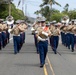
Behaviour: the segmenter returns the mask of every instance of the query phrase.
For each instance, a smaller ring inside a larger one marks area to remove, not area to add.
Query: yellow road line
[[[55,75],[53,68],[48,56],[47,55],[47,60],[49,64],[50,68],[52,72],[52,75]]]
[[[45,64],[44,66],[44,74],[47,75],[48,75],[48,74]]]

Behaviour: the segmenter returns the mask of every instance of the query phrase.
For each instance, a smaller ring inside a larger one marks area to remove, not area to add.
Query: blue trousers
[[[7,40],[9,44],[10,35],[11,34],[7,31],[6,30],[7,34]]]
[[[65,47],[66,45],[66,35],[67,34],[63,33],[63,43]]]
[[[76,36],[74,34],[74,42],[76,45]]]
[[[61,38],[62,44],[64,44],[63,39],[63,35],[64,35],[62,31],[61,33]]]
[[[44,65],[45,63],[46,56],[48,51],[48,41],[39,41],[38,45],[39,43],[39,50],[40,60],[40,64]]]
[[[20,35],[20,41],[21,45],[22,45],[24,41],[24,37],[22,32]]]
[[[53,37],[52,35],[49,39],[50,41],[50,45],[53,51]]]
[[[0,49],[1,51],[1,46],[2,40],[1,42],[2,38],[2,33],[0,33]]]
[[[67,33],[66,36],[66,45],[68,48],[69,50],[70,48],[70,33]]]
[[[59,36],[53,36],[53,50],[55,54],[57,51],[58,44],[59,40]]]
[[[24,31],[23,35],[23,39],[25,43],[26,36],[26,33]]]
[[[7,36],[5,32],[2,32],[2,43],[3,49],[6,45]]]
[[[38,54],[39,50],[39,46],[38,41],[35,33],[34,35],[34,39],[37,52]]]
[[[74,50],[74,42],[75,44],[74,39],[74,34],[70,34],[70,37],[71,49]]]
[[[14,53],[18,53],[20,50],[20,36],[13,36],[14,48]]]

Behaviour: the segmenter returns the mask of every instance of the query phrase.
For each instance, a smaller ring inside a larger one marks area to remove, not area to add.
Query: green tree
[[[71,21],[71,19],[76,19],[76,9],[72,10],[71,9],[68,13],[68,15]]]
[[[65,9],[61,12],[67,14],[68,14],[69,8],[69,4],[66,4],[63,9]]]
[[[54,12],[54,8],[53,10],[52,5],[56,5],[55,4],[59,6],[61,6],[59,3],[54,0],[43,0],[43,3],[39,6],[41,7],[40,14],[46,18],[48,19],[46,20],[50,20],[52,18],[50,17]]]
[[[50,17],[51,13],[49,6],[45,6],[43,9],[42,7],[40,11],[39,9],[39,13],[46,18],[47,21],[51,21],[51,15]],[[54,13],[52,15],[56,13],[56,14],[59,13],[60,13],[60,11],[56,9],[52,9],[52,13]]]
[[[36,14],[38,17],[40,13],[40,11],[38,10],[35,12],[33,13]]]
[[[14,1],[12,0],[0,0],[0,4],[3,4],[8,3]]]
[[[25,19],[24,14],[21,10],[17,9],[16,8],[14,4],[12,2],[11,7],[12,7],[11,10],[11,14],[14,18],[15,20],[20,19]],[[3,4],[0,4],[0,18],[6,19],[6,18],[9,14],[9,5],[5,3],[1,3]]]
[[[46,5],[49,5],[50,6],[50,10],[52,10],[52,5],[56,5],[55,4],[59,6],[61,6],[59,3],[54,0],[43,0],[43,4],[40,5],[40,7],[42,7]]]
[[[56,20],[57,22],[61,22],[61,19],[65,14],[58,12],[60,13],[54,13],[51,17],[51,21]]]

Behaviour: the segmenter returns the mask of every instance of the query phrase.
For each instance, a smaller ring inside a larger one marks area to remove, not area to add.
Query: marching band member
[[[71,31],[71,37],[70,35],[71,39],[71,47],[73,53],[74,51],[74,47],[76,38],[75,40],[75,37],[76,29],[75,25],[73,25]]]
[[[26,31],[24,30],[27,29],[27,26],[22,23],[21,25],[21,22],[15,22],[17,23],[10,31],[11,34],[13,34],[13,38],[14,46],[14,54],[15,54],[19,53],[21,48],[24,41],[24,37],[26,37],[22,34]]]
[[[57,22],[56,21],[52,21],[51,23],[50,21],[50,26],[49,27],[51,34],[53,33],[53,30],[55,30],[55,26],[53,25]],[[49,37],[50,43],[50,45],[53,51],[53,35],[50,36],[52,37]]]
[[[60,27],[61,35],[61,40],[63,46],[64,44],[64,30],[63,32],[64,27],[65,27],[63,23],[62,24]]]
[[[58,28],[58,24],[53,25],[55,26],[55,31],[54,29],[52,34],[53,36],[53,50],[56,55],[57,53],[57,49],[59,41],[60,29]]]
[[[40,61],[40,67],[42,68],[44,66],[47,53],[48,49],[48,39],[47,41],[48,36],[51,36],[51,33],[49,29],[47,28],[46,27],[45,21],[42,17],[41,22],[41,27],[37,29],[37,32],[36,36],[38,40],[39,48]]]
[[[1,50],[2,38],[2,24],[0,22],[0,50]]]
[[[14,46],[14,54],[17,54],[20,50],[20,34],[19,25],[21,24],[17,24],[13,29],[12,27],[12,31],[11,29],[10,33],[13,34],[13,38]]]
[[[73,27],[71,24],[67,26],[67,46],[69,50],[70,48],[71,42],[71,38],[70,37],[71,31]]]
[[[25,41],[25,31],[27,28],[27,26],[23,23],[22,22],[19,26],[20,32],[20,39],[21,37],[20,42],[21,48],[22,46]]]
[[[74,34],[74,42],[75,40],[74,44],[75,50],[76,48],[76,26],[74,26],[74,28],[72,30]]]
[[[2,31],[3,29],[2,34],[2,44],[3,48],[6,46],[7,42],[7,33],[6,32],[8,28],[6,24],[4,22],[2,25]]]
[[[73,29],[75,25],[74,24],[74,20],[72,20],[72,24],[71,25],[72,27],[70,31],[70,43],[72,52],[74,52],[74,36]]]
[[[25,32],[28,28],[27,24],[25,23],[22,24],[22,25],[24,29],[23,34],[23,43],[25,43],[26,33]]]
[[[40,22],[38,18],[37,20],[33,25],[33,30],[34,28],[33,32],[34,36],[35,45],[37,52],[37,54],[39,54],[39,50],[37,37],[36,36],[36,32],[39,27],[40,27]]]

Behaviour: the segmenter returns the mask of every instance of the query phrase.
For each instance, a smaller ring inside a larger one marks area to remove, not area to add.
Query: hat
[[[16,23],[19,23],[17,24],[21,23],[21,20],[17,20]]]
[[[61,26],[61,23],[60,22],[56,23],[59,25],[57,26]]]
[[[49,23],[52,24],[52,22]]]
[[[53,25],[57,27],[59,25],[57,23]]]
[[[45,22],[47,20],[43,17],[39,17],[37,21],[40,22]]]
[[[55,19],[54,21],[51,22],[55,24],[56,22],[56,21]]]
[[[50,23],[47,23],[46,26],[50,26]]]
[[[55,24],[56,22],[56,20],[55,20],[51,22],[49,23],[51,24]]]
[[[71,22],[74,22],[76,20],[72,19]]]
[[[6,24],[7,24],[7,21],[4,21],[1,23]]]
[[[67,24],[71,24],[71,20],[70,22]]]
[[[3,22],[4,20],[5,19],[0,19],[0,22]]]

